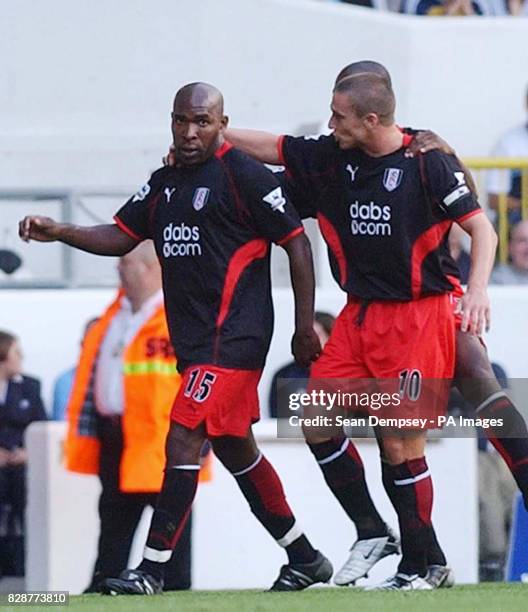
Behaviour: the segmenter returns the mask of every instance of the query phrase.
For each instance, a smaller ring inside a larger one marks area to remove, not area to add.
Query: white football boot
[[[383,591],[381,590],[394,591],[433,590],[434,587],[424,578],[420,577],[418,574],[410,575],[399,572],[378,585],[367,587],[364,590],[373,591]]]
[[[389,527],[388,532],[385,536],[366,539],[356,541],[350,550],[349,558],[342,567],[336,574],[334,578],[334,583],[339,586],[354,585],[357,580],[361,578],[367,577],[369,571],[378,561],[390,555],[400,553],[400,541]]]

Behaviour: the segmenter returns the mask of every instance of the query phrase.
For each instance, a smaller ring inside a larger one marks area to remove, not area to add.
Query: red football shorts
[[[366,306],[355,300],[349,300],[337,319],[330,337],[320,357],[312,366],[310,376],[310,389],[320,389],[339,388],[349,392],[367,392],[398,393],[401,398],[397,405],[384,406],[381,412],[375,412],[381,416],[434,416],[444,413],[447,403],[450,381],[454,374],[455,352],[455,322],[453,305],[449,294],[442,294],[407,302],[373,302]]]
[[[183,373],[181,386],[173,405],[171,413],[171,420],[193,430],[204,421],[209,437],[225,436],[246,437],[252,423],[257,422],[260,417],[259,403],[257,389],[262,370],[244,370],[219,367],[205,364],[190,366]]]

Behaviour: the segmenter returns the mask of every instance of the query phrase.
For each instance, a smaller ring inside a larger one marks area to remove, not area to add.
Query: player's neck
[[[394,123],[393,125],[385,127],[381,126],[374,132],[369,140],[362,148],[370,157],[380,157],[391,154],[401,148],[403,144],[403,134]]]

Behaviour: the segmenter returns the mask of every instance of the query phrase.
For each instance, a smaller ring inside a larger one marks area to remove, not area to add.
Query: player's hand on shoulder
[[[312,327],[306,330],[297,330],[292,339],[292,352],[296,362],[302,367],[309,367],[312,362],[319,357],[322,349],[318,335]]]
[[[163,166],[173,166],[176,164],[175,149],[174,145],[171,144],[168,153],[162,159]]]
[[[477,289],[469,287],[459,302],[458,311],[462,314],[461,327],[461,332],[468,332],[475,335],[480,336],[484,331],[488,331],[490,327],[490,304],[488,295],[486,289]]]
[[[455,155],[455,151],[448,143],[435,133],[429,130],[417,132],[407,148],[405,153],[407,157],[413,157],[419,153],[423,154],[433,150],[438,150],[449,155]]]
[[[59,238],[59,232],[61,225],[49,217],[34,215],[29,215],[19,222],[19,236],[23,241],[28,242],[32,240],[43,242],[48,242],[56,240]]]

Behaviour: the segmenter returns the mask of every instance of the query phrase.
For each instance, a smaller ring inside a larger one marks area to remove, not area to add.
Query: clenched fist
[[[48,217],[40,216],[26,216],[23,220],[19,222],[19,236],[23,241],[28,242],[31,240],[35,240],[41,242],[49,242],[57,240],[59,237],[59,231],[62,224],[60,224]]]

